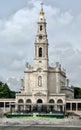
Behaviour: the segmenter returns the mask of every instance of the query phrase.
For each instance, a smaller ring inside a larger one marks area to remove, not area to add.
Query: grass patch
[[[22,114],[17,114],[11,115],[13,114],[9,114],[5,116],[8,118],[30,118],[28,117],[35,118],[64,118],[66,116],[62,115],[58,115],[48,114],[35,114],[37,115],[30,114],[26,114],[20,115]]]

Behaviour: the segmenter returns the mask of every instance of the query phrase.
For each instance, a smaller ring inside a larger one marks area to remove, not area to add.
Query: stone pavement
[[[48,126],[50,127],[46,126],[2,126],[1,128],[0,126],[0,130],[81,130],[81,127],[62,127],[58,126],[60,127],[54,126]]]
[[[78,118],[80,117],[74,116],[71,117],[62,119],[50,118],[0,118],[0,126],[11,125],[15,126],[18,125],[16,126],[21,125],[25,125],[23,126],[27,125],[25,126],[39,125],[54,125],[69,126],[81,126],[81,119]]]
[[[61,119],[51,118],[0,118],[0,130],[81,130],[81,119],[78,118],[80,117],[70,117],[68,118]]]

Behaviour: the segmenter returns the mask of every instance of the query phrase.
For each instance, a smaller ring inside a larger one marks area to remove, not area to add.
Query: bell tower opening
[[[39,57],[42,57],[42,48],[40,46],[39,51]]]
[[[40,25],[40,31],[42,31],[42,25]]]

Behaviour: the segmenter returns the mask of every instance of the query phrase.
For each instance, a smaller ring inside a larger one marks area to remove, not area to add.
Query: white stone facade
[[[16,94],[16,103],[25,103],[23,104],[30,103],[34,104],[39,103],[46,104],[50,102],[51,103],[57,104],[62,103],[64,105],[66,104],[66,100],[70,92],[70,98],[73,98],[73,90],[67,86],[66,79],[66,72],[63,70],[62,69],[60,64],[58,62],[55,67],[50,67],[48,61],[48,42],[46,28],[46,21],[44,16],[44,12],[43,9],[41,9],[39,18],[38,22],[38,26],[37,33],[35,40],[35,54],[34,61],[34,65],[32,68],[27,62],[26,67],[24,73],[24,79],[22,80],[22,84],[20,92]],[[16,109],[18,109],[18,106],[16,106]],[[25,107],[22,109],[26,109]]]

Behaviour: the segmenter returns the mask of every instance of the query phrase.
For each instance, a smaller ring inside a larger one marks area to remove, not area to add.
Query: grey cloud
[[[52,7],[56,7],[62,9],[60,10],[65,11],[70,10],[68,11],[72,12],[72,14],[76,15],[81,12],[81,6],[80,8],[81,2],[81,0],[78,0],[78,3],[77,0],[46,0],[43,2],[47,5],[51,5]]]
[[[81,67],[80,69],[81,65],[81,52],[78,48],[78,50],[73,49],[73,48],[70,44],[70,43],[66,45],[67,46],[62,49],[63,45],[60,49],[60,47],[58,49],[58,46],[55,46],[55,50],[53,51],[52,49],[51,58],[52,56],[55,62],[56,62],[58,59],[61,64],[62,62],[62,66],[67,70],[67,75],[70,79],[71,83],[72,84],[76,86],[80,86],[81,82],[80,74],[81,72]],[[60,46],[62,45],[65,43],[61,44],[60,42]]]
[[[7,18],[8,17],[17,11],[22,8],[24,8],[24,6],[27,6],[28,0],[22,0],[24,1],[20,0],[6,0],[8,1],[4,0],[0,0],[0,18],[4,18],[3,19],[6,17]]]

